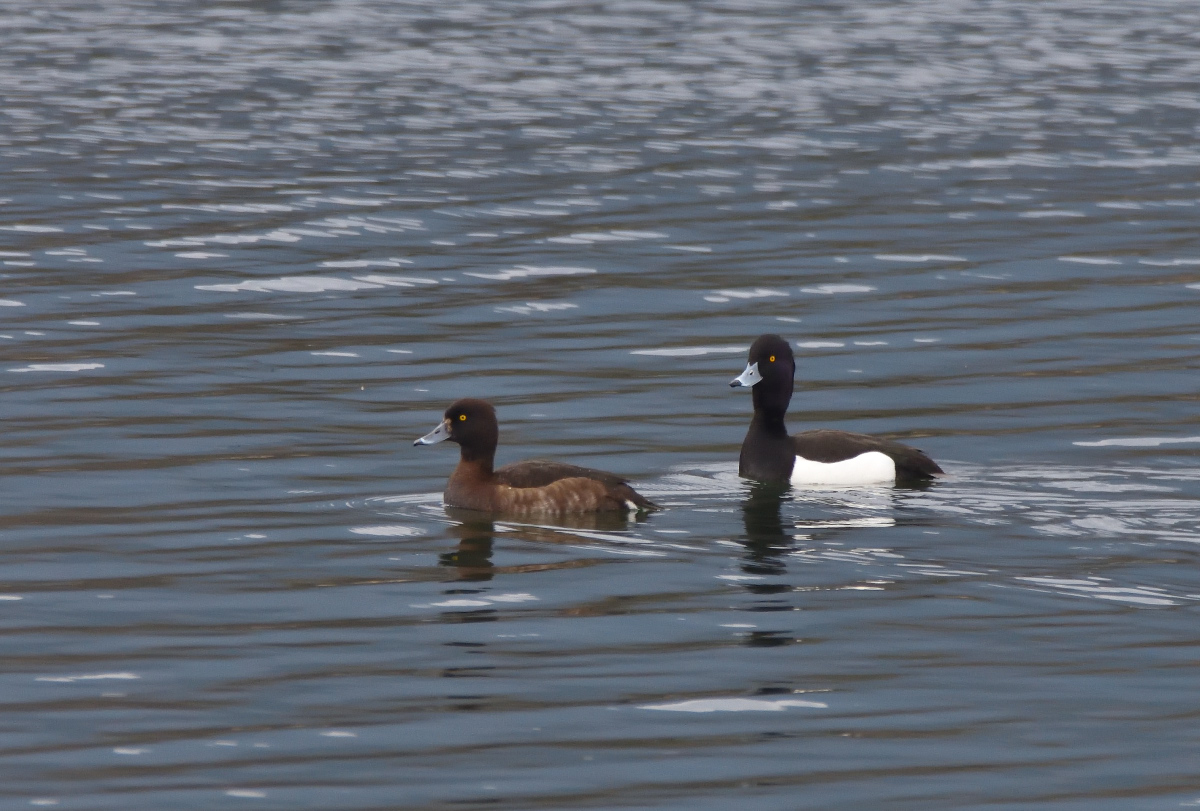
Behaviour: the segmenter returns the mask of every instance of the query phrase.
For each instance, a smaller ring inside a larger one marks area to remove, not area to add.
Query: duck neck
[[[750,427],[750,434],[764,434],[770,436],[787,436],[787,431],[784,421],[784,412],[772,410],[756,409]]]
[[[792,386],[790,378],[786,387],[766,387],[761,384],[755,386],[752,390],[754,413],[751,429],[772,435],[787,435],[784,420],[792,393]]]
[[[756,408],[739,455],[739,473],[744,477],[761,481],[787,481],[794,464],[794,450],[783,420],[784,413],[780,410]]]
[[[495,447],[485,448],[470,448],[463,446],[460,450],[460,461],[453,476],[486,481],[493,477],[493,470]]]

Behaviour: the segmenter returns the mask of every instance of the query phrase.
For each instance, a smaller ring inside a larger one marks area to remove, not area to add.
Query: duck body
[[[898,442],[868,435],[828,429],[808,431],[793,436],[788,434],[784,420],[794,387],[794,356],[788,343],[777,335],[763,335],[752,345],[747,368],[730,386],[751,386],[754,404],[754,416],[741,448],[739,470],[740,476],[761,481],[788,482],[798,485],[843,485],[893,483],[897,481],[923,481],[943,473],[942,469],[922,451]]]
[[[636,492],[623,478],[603,471],[546,460],[530,460],[492,469],[498,438],[498,425],[493,407],[485,401],[469,398],[457,401],[445,412],[443,422],[431,433],[417,440],[413,444],[433,444],[448,439],[460,444],[460,461],[448,481],[444,493],[444,503],[450,507],[527,517],[599,513],[625,513],[654,510],[657,506]]]

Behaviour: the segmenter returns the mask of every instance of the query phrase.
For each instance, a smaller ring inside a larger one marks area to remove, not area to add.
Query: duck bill
[[[414,446],[419,445],[431,445],[439,443],[450,438],[450,425],[447,420],[443,420],[434,430],[422,437],[414,441]]]
[[[752,387],[764,379],[759,372],[757,362],[748,365],[742,374],[732,380],[730,384],[731,387]]]

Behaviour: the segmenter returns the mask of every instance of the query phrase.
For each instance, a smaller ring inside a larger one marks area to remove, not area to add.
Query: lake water
[[[106,809],[1157,809],[1200,805],[1200,459],[1200,276],[1199,9],[1191,3],[989,2],[388,2],[384,0],[52,3],[0,2],[0,493],[0,632],[3,636],[0,806]],[[454,398],[488,397],[501,416],[500,463],[541,455],[617,471],[669,508],[635,524],[556,526],[465,521],[440,506],[454,447],[412,448]],[[878,432],[925,448],[950,474],[928,488],[771,492],[738,480],[735,458],[751,412],[748,393],[727,387],[759,333],[780,332],[797,346],[798,376],[789,425]]]

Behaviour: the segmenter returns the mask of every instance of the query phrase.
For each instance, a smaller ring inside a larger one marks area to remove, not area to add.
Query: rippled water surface
[[[391,2],[387,0],[0,3],[0,563],[1,803],[7,808],[121,809],[742,808],[1174,808],[1199,804],[1200,405],[1197,401],[1200,11],[1191,3],[984,2]],[[919,444],[951,474],[926,489],[769,491],[738,480],[735,456],[751,410],[748,395],[728,388],[754,336],[774,330],[795,343],[800,368],[790,423],[875,432]],[[452,447],[412,448],[455,397],[488,397],[500,410],[502,462],[543,455],[618,471],[668,509],[636,523],[546,526],[447,514],[438,495],[456,457]]]

